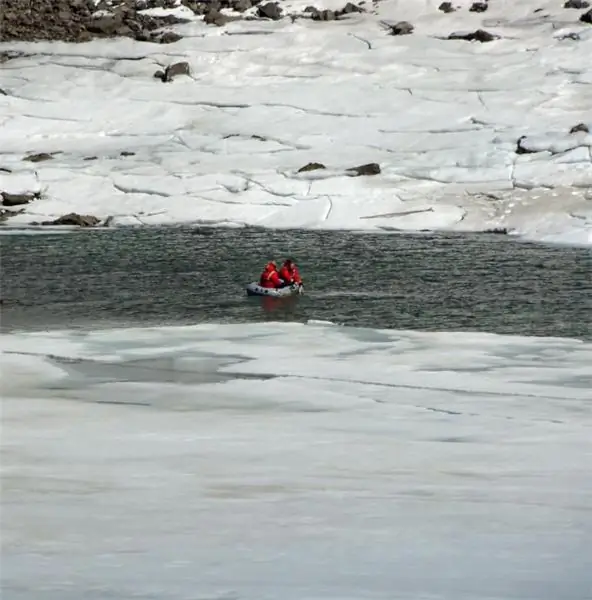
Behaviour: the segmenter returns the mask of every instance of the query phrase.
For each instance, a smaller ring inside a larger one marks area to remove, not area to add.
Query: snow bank
[[[582,192],[573,211],[567,211],[558,200],[528,214],[514,210],[516,189],[545,194],[550,187],[582,190],[592,186],[591,135],[592,36],[587,25],[578,22],[579,13],[551,2],[492,3],[485,13],[470,12],[466,1],[450,15],[436,9],[440,3],[385,0],[372,10],[329,23],[287,18],[277,21],[235,21],[222,28],[205,25],[200,18],[177,28],[186,37],[172,45],[152,45],[127,39],[94,41],[76,46],[63,43],[11,44],[9,48],[30,54],[3,63],[0,86],[8,95],[0,97],[0,191],[43,190],[43,196],[7,222],[16,225],[46,220],[71,212],[96,215],[112,224],[194,223],[387,230],[507,228],[535,239],[549,239],[549,222],[555,223],[552,237],[570,243],[590,243],[592,207]],[[165,84],[152,76],[157,68],[187,60],[192,73]],[[487,43],[445,39],[450,33],[482,28],[500,37]],[[411,35],[389,36],[379,23],[410,20],[416,28]],[[381,173],[353,178],[347,168],[377,162]],[[283,2],[284,14],[302,14],[307,2]],[[480,194],[504,196],[494,211],[479,201]],[[37,152],[50,155],[41,163],[22,160]],[[298,173],[311,162],[322,163],[327,169]],[[316,7],[338,9],[342,3],[325,0]]]

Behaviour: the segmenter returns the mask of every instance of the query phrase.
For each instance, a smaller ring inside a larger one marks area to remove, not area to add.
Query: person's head
[[[275,261],[269,261],[266,266],[266,270],[276,270],[277,268]]]
[[[294,264],[292,259],[290,258],[286,258],[284,262],[284,266],[291,268],[293,265]]]

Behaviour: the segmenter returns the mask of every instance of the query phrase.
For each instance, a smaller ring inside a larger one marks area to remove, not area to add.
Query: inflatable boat
[[[247,296],[267,296],[281,298],[297,295],[303,293],[303,288],[302,284],[293,284],[290,286],[279,288],[265,288],[261,286],[256,282],[251,282],[246,287]]]

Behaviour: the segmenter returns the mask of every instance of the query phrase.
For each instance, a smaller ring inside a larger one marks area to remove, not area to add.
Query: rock
[[[96,160],[99,158],[96,156],[91,156],[87,157],[84,157],[83,160],[86,161],[91,161]]]
[[[21,214],[23,213],[25,209],[24,208],[16,210],[11,210],[2,208],[1,210],[0,208],[0,223],[4,222],[5,221],[9,218],[16,215]]]
[[[235,0],[232,4],[232,9],[237,12],[242,13],[250,9],[253,5],[251,1],[252,0]]]
[[[451,13],[455,11],[453,7],[451,2],[442,2],[437,9],[445,13]]]
[[[376,163],[370,163],[350,168],[346,170],[348,174],[355,176],[367,176],[380,174],[381,172],[380,166]]]
[[[569,9],[585,9],[589,7],[590,7],[590,3],[588,1],[584,0],[567,0],[564,4],[564,8]]]
[[[11,50],[7,50],[0,52],[0,64],[4,63],[17,58],[29,56],[23,52]]]
[[[474,2],[469,9],[470,12],[474,12],[481,13],[487,11],[489,5],[485,2]]]
[[[2,205],[8,207],[21,205],[26,204],[36,199],[40,198],[40,193],[38,192],[19,194],[13,194],[6,192],[0,192],[0,195],[2,199]]]
[[[592,24],[592,9],[585,13],[580,16],[579,21],[589,24]]]
[[[130,151],[121,151],[120,154],[121,157],[126,157],[133,156],[137,153]]]
[[[315,8],[311,13],[311,19],[314,21],[332,21],[337,19],[337,15],[334,11],[330,10],[319,10]]]
[[[570,129],[569,133],[572,134],[579,132],[581,132],[590,133],[589,128],[586,124],[582,123],[579,123]]]
[[[8,168],[4,167],[0,167],[0,172],[8,173],[8,174],[12,173],[12,170]]]
[[[8,96],[8,94],[4,89],[0,88],[0,95],[7,96]]]
[[[175,63],[166,67],[164,72],[159,70],[154,73],[154,78],[160,78],[164,82],[171,82],[175,76],[184,75],[191,76],[191,70],[188,62],[180,62],[179,63]]]
[[[45,221],[40,224],[43,225],[52,225],[50,226],[61,225],[85,227],[93,227],[100,223],[100,219],[91,215],[80,215],[76,213],[69,213],[58,218],[52,221]]]
[[[231,19],[227,16],[221,13],[219,10],[213,8],[207,12],[204,17],[204,23],[209,25],[211,24],[220,27],[228,23]]]
[[[296,172],[300,173],[303,172],[307,172],[322,169],[326,169],[325,165],[321,163],[314,162],[310,162],[302,167]]]
[[[521,136],[517,141],[515,153],[520,155],[525,154],[535,153],[538,151],[525,148],[522,144],[523,140],[526,139],[526,136]]]
[[[37,153],[35,154],[29,155],[23,158],[23,160],[35,163],[54,159],[53,155],[46,153]]]
[[[268,3],[258,6],[257,12],[257,16],[261,18],[267,18],[273,20],[280,20],[282,17],[282,10],[277,2],[269,2]]]
[[[354,4],[350,2],[348,2],[338,13],[341,15],[356,13],[362,13],[366,11],[360,6]]]
[[[102,36],[107,36],[111,37],[116,36],[128,36],[133,32],[128,26],[124,24],[121,16],[104,16],[91,20],[86,26],[86,30],[92,33],[98,34]]]
[[[389,31],[389,34],[395,36],[403,35],[407,35],[411,34],[414,30],[414,26],[410,23],[406,21],[401,21],[394,24],[388,24],[384,22],[381,23],[382,26]]]
[[[182,36],[174,32],[170,31],[166,31],[160,35],[154,37],[153,41],[157,42],[161,44],[169,44],[174,43],[182,39]]]
[[[449,35],[447,39],[452,40],[456,40],[477,41],[482,43],[489,42],[494,40],[499,39],[499,36],[495,35],[483,30],[479,29],[474,32],[465,34],[457,33],[453,33]]]

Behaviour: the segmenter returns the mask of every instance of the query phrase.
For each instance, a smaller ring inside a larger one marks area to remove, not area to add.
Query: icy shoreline
[[[158,45],[127,39],[97,40],[82,44],[50,42],[0,44],[0,50],[25,53],[3,63],[0,84],[6,95],[0,97],[0,192],[40,195],[25,204],[6,208],[14,213],[4,222],[15,227],[53,220],[71,212],[91,216],[112,226],[181,224],[379,231],[477,231],[502,229],[527,240],[592,246],[592,111],[592,70],[586,57],[592,55],[592,27],[578,21],[580,13],[549,2],[524,2],[517,8],[492,3],[485,13],[469,12],[467,2],[450,15],[436,10],[439,3],[385,0],[373,10],[332,22],[314,22],[309,19],[234,21],[219,29],[181,8],[171,11],[191,21],[173,29],[185,37],[174,44]],[[486,29],[500,38],[486,43],[444,39],[453,32]],[[185,61],[190,71],[165,84],[154,77],[155,70]],[[411,35],[388,36],[379,23],[406,19],[416,27]],[[303,14],[304,2],[286,2],[281,5],[285,13]],[[357,176],[350,169],[371,163],[379,169]],[[343,3],[326,0],[316,7],[336,9]],[[301,171],[313,162],[317,169]]]

